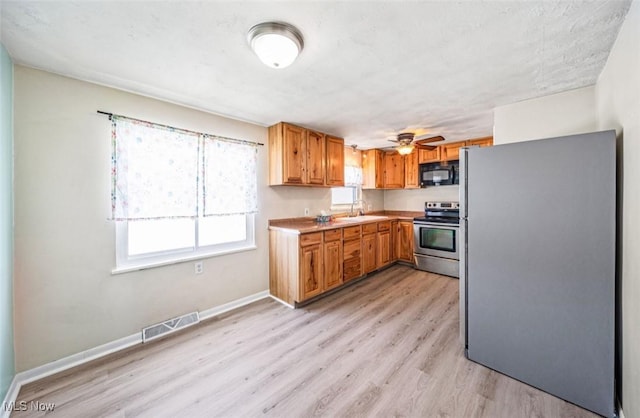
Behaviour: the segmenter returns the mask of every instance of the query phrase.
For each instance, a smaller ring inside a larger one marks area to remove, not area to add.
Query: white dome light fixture
[[[407,155],[411,154],[414,149],[414,145],[408,144],[403,144],[399,146],[396,149],[400,155]]]
[[[262,62],[267,66],[278,69],[284,68],[293,63],[302,50],[304,46],[303,38],[298,29],[291,25],[283,22],[265,22],[254,26],[249,31],[247,37],[250,46]]]

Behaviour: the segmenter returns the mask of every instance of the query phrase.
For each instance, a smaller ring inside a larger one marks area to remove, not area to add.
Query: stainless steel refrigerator
[[[461,253],[461,332],[469,359],[608,418],[614,416],[614,355],[616,186],[615,131],[593,133],[500,145],[484,148],[466,148],[461,151],[460,193],[461,235],[464,242]]]

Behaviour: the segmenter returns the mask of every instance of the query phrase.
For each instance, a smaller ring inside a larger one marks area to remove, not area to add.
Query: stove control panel
[[[459,209],[459,202],[425,202],[425,210],[428,209]]]

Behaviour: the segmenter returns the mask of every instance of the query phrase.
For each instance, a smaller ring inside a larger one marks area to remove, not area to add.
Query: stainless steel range
[[[459,261],[460,257],[459,246],[462,242],[459,238],[459,202],[425,202],[425,216],[414,218],[413,224],[414,228],[414,259],[418,269],[459,278]]]

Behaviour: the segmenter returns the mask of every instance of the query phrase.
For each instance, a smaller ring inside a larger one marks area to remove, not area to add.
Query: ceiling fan
[[[388,140],[395,143],[400,144],[395,147],[399,154],[403,155],[407,155],[411,153],[414,148],[429,150],[433,150],[437,147],[432,145],[426,145],[428,144],[445,140],[444,136],[434,136],[416,140],[414,142],[415,134],[410,132],[407,132],[398,134],[396,140]]]

